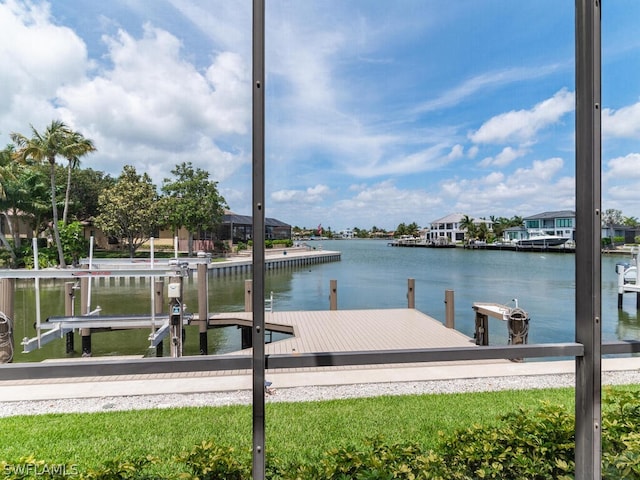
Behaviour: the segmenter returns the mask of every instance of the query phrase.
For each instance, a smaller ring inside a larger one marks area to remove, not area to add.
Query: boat
[[[561,245],[565,243],[570,239],[565,237],[561,237],[556,235],[549,234],[543,231],[529,231],[529,237],[525,239],[521,239],[516,241],[516,246],[537,246],[546,247],[557,246]]]

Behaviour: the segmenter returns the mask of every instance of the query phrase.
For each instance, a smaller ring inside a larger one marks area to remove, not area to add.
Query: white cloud
[[[354,196],[336,202],[329,212],[324,213],[328,216],[335,215],[345,219],[343,227],[352,227],[369,228],[374,225],[384,228],[392,229],[402,222],[409,223],[414,221],[420,225],[426,224],[431,219],[424,216],[440,204],[440,199],[424,190],[398,188],[394,182],[388,180],[368,186],[359,186]]]
[[[4,66],[0,70],[0,134],[7,137],[10,132],[15,131],[27,133],[29,123],[39,129],[56,117],[54,108],[50,103],[60,85],[72,85],[83,78],[85,71],[90,67],[85,44],[71,29],[53,24],[50,17],[50,12],[47,4],[35,4],[10,1],[0,3],[0,64]]]
[[[531,166],[517,169],[510,175],[500,172],[493,172],[483,177],[466,179],[462,178],[449,179],[441,183],[439,194],[445,204],[449,205],[449,211],[461,211],[475,216],[502,215],[509,216],[535,213],[547,210],[568,209],[573,208],[575,185],[574,178],[562,176],[563,159],[551,158],[546,160],[534,161]]]
[[[524,110],[512,111],[495,116],[486,122],[475,132],[468,137],[475,143],[486,143],[491,144],[510,143],[514,142],[521,143],[531,142],[539,131],[559,121],[563,115],[574,110],[575,95],[563,88],[551,98],[537,104],[531,110]]]
[[[455,160],[463,157],[464,155],[464,148],[461,144],[457,144],[452,147],[450,153],[446,156],[450,160]]]
[[[620,137],[636,139],[640,139],[640,102],[616,110],[605,108],[602,112],[602,121],[603,135],[610,137]]]
[[[631,153],[623,157],[613,158],[606,163],[607,167],[607,171],[605,173],[605,178],[611,180],[624,180],[640,178],[640,153]]]
[[[559,64],[552,64],[528,68],[513,68],[480,74],[465,81],[459,85],[443,93],[437,98],[427,101],[418,106],[416,112],[428,112],[454,106],[484,89],[496,87],[517,82],[526,81],[546,76],[566,67]]]
[[[523,148],[515,149],[511,147],[505,147],[499,154],[494,157],[486,157],[480,162],[480,166],[485,167],[504,167],[510,164],[514,160],[523,156],[527,154],[529,151]]]
[[[319,184],[304,190],[281,190],[273,192],[270,197],[274,203],[279,203],[290,204],[293,208],[306,204],[315,204],[324,201],[326,196],[331,192],[330,188],[325,185]]]

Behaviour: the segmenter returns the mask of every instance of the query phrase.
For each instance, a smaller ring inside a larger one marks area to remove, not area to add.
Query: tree
[[[69,144],[65,151],[64,155],[68,162],[67,169],[67,179],[65,193],[65,200],[63,214],[63,224],[66,225],[67,223],[72,177],[72,171],[80,166],[80,157],[95,150],[92,140],[87,139],[77,132],[71,132],[69,138],[68,137]]]
[[[465,231],[465,235],[467,242],[476,237],[477,231],[476,225],[473,218],[468,215],[464,215],[459,224],[460,229]]]
[[[25,161],[30,159],[39,163],[48,163],[50,168],[51,205],[52,209],[52,225],[54,233],[54,238],[58,253],[59,265],[64,268],[66,264],[59,232],[57,203],[56,198],[56,157],[61,156],[65,158],[78,158],[95,149],[90,141],[82,141],[83,137],[80,133],[72,131],[69,127],[59,120],[53,120],[43,133],[38,132],[32,125],[32,138],[14,132],[10,136],[16,147],[15,158]]]
[[[614,226],[623,224],[623,218],[622,211],[615,209],[608,209],[603,212],[601,219],[602,227],[609,228],[609,236],[612,240],[614,236]]]
[[[406,232],[407,230],[407,235],[410,235],[414,237],[418,237],[419,235],[419,227],[417,223],[415,222],[411,222],[407,227]]]
[[[161,224],[158,194],[148,174],[138,175],[134,167],[127,165],[112,187],[105,190],[99,197],[99,206],[100,212],[95,221],[95,225],[107,234],[125,241],[129,250],[130,258],[133,258],[137,249],[154,235]]]
[[[97,170],[79,168],[72,171],[72,180],[70,190],[69,216],[80,221],[87,220],[91,220],[97,216],[99,212],[99,197],[101,193],[115,184],[115,179],[109,175]]]
[[[194,169],[191,162],[182,163],[175,167],[171,172],[175,176],[174,180],[164,178],[162,192],[167,196],[163,198],[162,207],[168,222],[175,230],[184,227],[189,231],[188,244],[189,256],[193,256],[193,239],[196,232],[200,233],[206,230],[212,230],[221,220],[227,203],[217,190],[217,182],[209,180],[209,173],[199,168]]]

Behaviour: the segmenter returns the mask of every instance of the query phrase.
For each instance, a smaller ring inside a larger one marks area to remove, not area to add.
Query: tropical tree
[[[74,218],[80,221],[87,220],[91,220],[99,214],[99,197],[101,193],[115,184],[116,180],[109,175],[103,172],[87,168],[79,168],[72,171],[72,180],[70,188],[69,217],[69,222]]]
[[[608,209],[603,212],[601,219],[602,227],[608,228],[609,232],[609,236],[612,240],[614,236],[614,226],[623,224],[624,218],[621,210],[613,209]]]
[[[65,193],[65,198],[63,214],[63,224],[67,224],[72,178],[72,171],[80,166],[80,157],[96,150],[92,141],[86,138],[78,132],[71,132],[69,138],[68,137],[69,144],[65,151],[64,155],[68,162],[67,167],[67,179]]]
[[[82,141],[82,135],[72,130],[60,120],[53,120],[41,134],[32,125],[32,138],[14,132],[10,136],[16,147],[14,157],[23,161],[30,160],[40,163],[48,163],[50,170],[51,203],[52,211],[52,224],[55,242],[58,253],[59,265],[64,268],[66,263],[60,236],[58,221],[58,213],[56,197],[56,158],[60,156],[67,158],[78,158],[96,149],[90,141],[86,142]]]
[[[477,228],[473,218],[468,215],[464,215],[461,220],[459,224],[460,229],[465,231],[465,235],[467,242],[476,237],[477,235]]]
[[[221,220],[227,203],[217,189],[218,182],[209,180],[209,173],[199,168],[194,169],[191,162],[183,162],[175,167],[171,172],[175,176],[174,180],[165,178],[163,182],[162,191],[166,196],[162,200],[162,209],[169,225],[176,230],[184,226],[189,231],[188,244],[189,255],[193,256],[193,245],[194,233],[213,229]]]
[[[133,166],[127,165],[112,187],[106,189],[99,197],[99,206],[100,212],[95,221],[95,225],[109,235],[125,241],[128,247],[130,257],[134,258],[136,250],[153,236],[161,225],[159,199],[156,189],[147,173],[139,175]]]
[[[406,226],[407,227],[406,232],[407,230],[407,235],[410,235],[414,237],[418,237],[419,235],[419,227],[417,223],[413,222]]]
[[[0,207],[2,207],[2,213],[5,218],[6,223],[11,232],[13,232],[13,226],[10,217],[8,216],[6,207],[7,203],[6,187],[8,182],[13,178],[13,173],[11,169],[13,165],[12,157],[13,153],[13,146],[7,146],[4,150],[0,151]],[[0,242],[10,255],[13,262],[15,262],[16,256],[14,250],[7,240],[1,229],[0,232]]]

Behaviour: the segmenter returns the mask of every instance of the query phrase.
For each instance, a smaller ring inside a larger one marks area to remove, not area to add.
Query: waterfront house
[[[460,213],[454,213],[433,221],[430,224],[430,228],[427,234],[429,242],[440,245],[452,243],[463,242],[465,237],[466,229],[461,227],[462,220],[467,215]],[[473,219],[474,225],[486,224],[488,232],[492,231],[493,224],[490,220],[482,219]]]
[[[545,212],[523,218],[524,226],[529,236],[533,233],[543,232],[546,234],[566,238],[571,240],[575,240],[575,211],[565,210],[560,211],[555,211]]]
[[[253,238],[253,227],[252,216],[240,215],[234,213],[230,211],[226,211],[216,232],[217,240],[226,241],[230,241],[234,244],[241,242],[245,243]],[[267,218],[265,220],[265,239],[270,240],[287,240],[292,238],[292,226],[275,218]]]
[[[465,241],[464,240],[465,230],[460,228],[460,224],[465,215],[458,213],[454,213],[433,221],[430,223],[429,234],[429,241],[435,244],[445,244]]]

